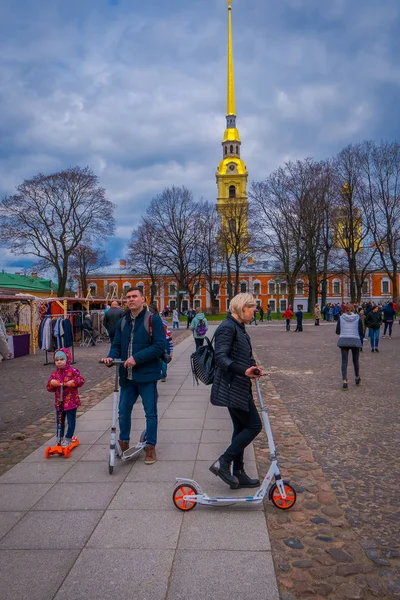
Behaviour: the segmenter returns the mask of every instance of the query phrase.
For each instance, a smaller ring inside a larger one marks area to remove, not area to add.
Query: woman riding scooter
[[[233,431],[231,444],[219,458],[210,468],[211,472],[218,476],[233,489],[248,487],[256,487],[260,485],[259,480],[250,478],[244,470],[244,450],[262,430],[262,423],[252,395],[251,380],[261,376],[252,354],[251,340],[245,330],[245,324],[249,324],[253,320],[256,307],[256,302],[252,294],[242,293],[235,296],[230,302],[229,313],[226,318],[217,329],[215,335],[215,371],[211,394],[211,401],[213,405],[227,407],[233,423]],[[233,475],[230,469],[233,462]]]

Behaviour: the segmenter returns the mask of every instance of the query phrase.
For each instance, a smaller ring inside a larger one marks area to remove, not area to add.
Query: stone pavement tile
[[[223,442],[227,447],[231,440],[232,436],[232,428],[228,429],[203,429],[201,437],[201,443],[216,443]]]
[[[196,410],[204,410],[205,411],[208,405],[208,400],[201,398],[192,399],[182,398],[176,397],[171,405],[171,408],[175,409],[191,411]]]
[[[202,409],[197,407],[192,410],[183,409],[175,408],[173,403],[170,408],[168,408],[165,414],[165,419],[185,419],[189,418],[194,419],[204,419],[206,411],[206,408]]]
[[[56,591],[71,568],[77,558],[79,550],[0,550],[0,567],[2,586],[1,596],[3,600],[52,600]]]
[[[167,482],[147,482],[140,482],[139,486],[137,482],[127,482],[123,483],[109,506],[109,510],[142,510],[149,511],[149,509],[166,510],[177,510],[172,501],[173,481],[170,486]]]
[[[68,460],[68,463],[74,463],[78,461],[89,449],[92,445],[80,443],[71,453],[68,459],[62,456],[53,456],[48,459],[45,459],[45,448],[51,445],[46,443],[46,444],[42,446],[33,452],[22,461],[23,464],[30,463],[41,463],[44,459],[50,461],[55,464],[59,461],[63,462]]]
[[[202,429],[204,421],[204,418],[195,418],[171,419],[164,417],[159,424],[159,430],[177,430],[184,429],[182,430],[195,429]]]
[[[223,429],[228,430],[232,433],[232,422],[230,418],[229,419],[215,418],[206,418],[204,421],[204,425],[203,429],[206,430],[210,429],[213,430]]]
[[[207,409],[206,415],[206,419],[217,419],[228,420],[231,424],[231,418],[228,411],[225,407],[220,407],[214,406],[210,404]]]
[[[92,511],[32,511],[26,514],[0,542],[0,548],[17,549],[66,549],[83,548],[102,515],[104,511]]]
[[[202,550],[231,550],[252,551],[271,550],[268,535],[265,516],[262,511],[255,512],[251,510],[246,513],[241,512],[224,510],[209,508],[211,509],[198,511],[195,509],[185,514],[178,545],[179,550],[197,549]]]
[[[110,446],[109,441],[105,444],[96,444],[90,447],[90,448],[85,454],[82,458],[82,462],[91,461],[100,461],[107,462],[109,453]]]
[[[113,481],[122,482],[129,472],[132,465],[130,461],[123,462],[119,460],[116,463],[112,474],[109,473],[108,466],[108,460],[104,460],[102,461],[80,461],[71,467],[71,468],[60,481],[60,483],[100,483]]]
[[[165,482],[173,486],[177,477],[186,478],[192,478],[195,462],[194,460],[190,461],[182,460],[180,461],[159,461],[152,465],[147,465],[141,461],[137,461],[125,479],[126,482],[140,482],[144,481],[151,482]],[[172,496],[172,486],[171,488],[171,498]]]
[[[158,443],[195,443],[200,442],[201,430],[190,429],[188,430],[164,430],[158,431]]]
[[[39,501],[32,509],[44,511],[57,510],[66,510],[70,511],[79,510],[102,510],[107,508],[116,492],[119,487],[120,483],[111,481],[107,483],[59,483],[53,486]]]
[[[198,448],[199,445],[198,442],[188,443],[178,443],[170,444],[172,443],[161,443],[157,444],[157,460],[160,461],[190,460],[195,460],[197,456]]]
[[[25,512],[0,512],[0,539],[24,516]]]
[[[259,488],[245,488],[233,490],[218,477],[209,471],[210,461],[201,461],[197,460],[195,466],[193,478],[201,486],[202,490],[210,496],[228,497],[244,497],[253,494]],[[228,508],[218,507],[214,508],[206,506],[202,506],[198,505],[195,510],[212,510],[220,512],[225,510],[229,511],[236,510],[259,511],[263,511],[263,505],[236,504]],[[256,463],[251,461],[246,463],[246,468],[249,475],[255,477],[257,473]]]
[[[275,581],[274,569],[271,554],[266,552],[193,550],[178,550],[175,556],[172,576],[166,600],[214,600],[218,598],[218,600],[279,600],[279,596]]]
[[[1,484],[12,483],[54,483],[60,479],[71,467],[72,463],[63,457],[52,457],[56,460],[47,459],[43,456],[42,461],[33,463],[20,463],[14,466],[2,476],[0,480]]]
[[[224,442],[214,443],[205,443],[201,442],[199,446],[198,457],[197,455],[198,460],[206,460],[215,461],[225,450],[229,444],[229,439],[228,443]],[[249,461],[249,460],[254,461],[255,459],[254,450],[252,444],[245,449],[245,463]]]
[[[79,417],[79,423],[82,423],[88,420],[101,420],[101,421],[105,420],[110,421],[112,417],[112,404],[109,408],[104,407],[102,410],[98,409],[92,412],[92,410],[88,411]]]
[[[183,513],[160,510],[143,511],[138,519],[137,511],[131,510],[107,510],[85,547],[91,548],[148,549],[172,549],[176,548],[183,517]]]
[[[53,600],[104,600],[105,598],[117,600],[129,599],[136,600],[164,600],[167,592],[168,582],[174,554],[174,550],[137,550],[133,549],[122,552],[117,549],[84,549]]]
[[[79,438],[79,432],[90,431],[98,431],[102,433],[110,426],[111,417],[110,419],[97,419],[93,418],[88,420],[82,420],[78,419],[76,427],[76,434]]]
[[[37,484],[0,484],[0,511],[27,511],[51,488],[52,484],[39,483]]]
[[[141,420],[137,419],[133,419],[131,426],[131,440],[136,443],[140,438],[140,434],[144,431],[146,427],[144,418]],[[110,437],[111,421],[110,426],[108,430],[99,437],[95,443],[96,444],[108,444],[109,446],[110,441]],[[118,422],[117,424],[117,434],[118,432]]]

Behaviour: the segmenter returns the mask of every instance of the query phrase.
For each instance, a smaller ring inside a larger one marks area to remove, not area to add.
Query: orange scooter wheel
[[[195,501],[184,500],[184,496],[192,496],[197,495],[197,491],[192,485],[188,484],[180,484],[175,487],[173,494],[173,500],[174,504],[179,510],[183,511],[187,511],[191,510],[196,507],[197,502]]]
[[[275,482],[271,488],[270,498],[274,506],[282,510],[287,510],[291,508],[295,504],[296,500],[296,493],[293,487],[289,483],[284,482],[284,486],[286,497],[287,498],[283,498],[279,489]]]
[[[45,453],[45,457],[48,458],[51,456],[51,447],[49,446],[47,447],[46,448]]]
[[[63,450],[63,455],[64,453],[65,458],[69,458],[70,456],[71,451],[69,447],[65,447]]]

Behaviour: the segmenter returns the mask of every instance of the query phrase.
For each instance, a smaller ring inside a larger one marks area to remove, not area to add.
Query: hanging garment
[[[73,335],[72,326],[70,321],[69,318],[68,318],[63,321],[64,341],[64,347],[65,347],[69,348],[73,346]]]

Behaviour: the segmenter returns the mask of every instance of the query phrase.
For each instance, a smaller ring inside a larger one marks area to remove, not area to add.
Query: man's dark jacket
[[[244,324],[238,322],[229,314],[217,329],[215,335],[215,371],[210,400],[213,405],[249,411],[249,398],[251,394],[251,379],[244,375],[247,369],[256,364],[252,354],[251,341],[245,330]]]
[[[378,310],[377,312],[371,312],[366,315],[366,326],[373,330],[379,330],[382,322],[382,318],[381,314]]]
[[[115,333],[118,321],[122,318],[123,312],[121,308],[117,307],[111,307],[105,314],[103,323],[109,334],[113,336]]]
[[[152,315],[152,339],[144,326],[144,316],[147,309],[143,309],[139,314],[134,321],[134,332],[131,356],[135,359],[137,365],[132,368],[133,381],[140,383],[147,383],[156,381],[161,378],[161,373],[160,358],[163,354],[165,350],[165,333],[161,318],[157,314]],[[132,328],[132,320],[130,312],[126,315],[124,327],[121,319],[118,323],[108,357],[127,360],[128,356],[128,350]],[[120,368],[120,378],[121,384],[127,380],[127,370],[122,365]]]

